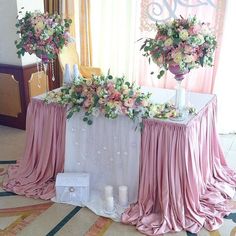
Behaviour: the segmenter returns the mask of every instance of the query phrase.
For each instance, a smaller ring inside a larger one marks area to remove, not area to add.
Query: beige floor
[[[42,210],[40,213],[30,212],[28,207],[34,209],[34,206],[45,206],[52,203],[46,201],[31,199],[20,196],[12,196],[8,197],[0,197],[0,235],[16,235],[29,236],[54,235],[53,233],[47,234],[76,207],[64,204],[55,204],[48,206],[47,210]],[[97,216],[89,210],[83,207],[79,212],[72,217],[55,235],[67,236],[72,235],[81,235],[93,236],[97,235],[112,236],[117,236],[121,235],[126,236],[136,236],[141,235],[133,226],[129,226],[114,222]],[[25,131],[4,126],[0,126],[0,161],[13,160],[18,160],[22,155],[24,151],[25,137]],[[236,135],[221,135],[220,140],[228,162],[231,167],[236,171]],[[203,229],[197,234],[198,236],[217,235],[230,236],[234,229],[236,233],[235,223],[226,219],[223,226],[217,231],[210,233]],[[10,231],[10,229],[17,221],[19,224],[20,216],[24,223],[21,223],[21,230],[15,231]],[[19,209],[16,207],[23,207],[21,213],[3,213],[5,209]],[[195,235],[184,232],[181,232],[173,234],[164,234],[167,235],[179,236],[186,235]],[[0,165],[0,170],[6,166]],[[1,188],[0,192],[4,192]],[[9,228],[9,232],[5,230]]]

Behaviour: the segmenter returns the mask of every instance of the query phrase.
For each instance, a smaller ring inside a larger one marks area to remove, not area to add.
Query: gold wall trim
[[[22,112],[21,105],[19,82],[15,80],[14,76],[12,74],[0,73],[0,114],[3,115],[14,117],[18,117],[18,114]]]

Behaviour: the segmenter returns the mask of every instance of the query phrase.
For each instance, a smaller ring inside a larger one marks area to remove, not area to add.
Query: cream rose
[[[205,41],[203,35],[199,34],[197,36],[197,45],[202,45]]]
[[[129,89],[127,85],[126,84],[122,86],[123,92],[123,94],[127,95],[129,93]]]
[[[45,26],[44,25],[43,21],[38,21],[40,22],[37,22],[35,26],[35,30],[43,30]]]
[[[189,35],[188,36],[188,31],[186,30],[182,30],[179,32],[179,36],[182,40],[186,41],[184,40],[187,40]]]
[[[158,109],[156,105],[151,105],[149,111],[149,115],[150,117],[154,117],[157,113]]]
[[[47,29],[47,34],[50,36],[52,36],[54,32],[53,29],[49,29],[48,31]]]
[[[164,45],[167,47],[171,46],[172,44],[173,46],[173,40],[170,38],[169,38],[165,40]]]
[[[174,62],[178,64],[182,61],[183,57],[181,52],[178,52],[174,54],[174,59],[173,57]]]
[[[185,55],[183,61],[186,63],[190,63],[194,61],[194,57],[191,55]]]
[[[92,84],[92,80],[90,79],[86,79],[86,84],[87,86],[91,86]]]

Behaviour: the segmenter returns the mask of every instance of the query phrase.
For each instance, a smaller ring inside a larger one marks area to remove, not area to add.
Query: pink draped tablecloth
[[[142,135],[140,169],[139,192],[138,201],[125,211],[122,216],[122,223],[135,225],[138,230],[147,235],[157,235],[169,232],[174,232],[184,230],[196,233],[203,227],[210,231],[219,228],[223,221],[223,217],[231,212],[227,204],[227,199],[232,198],[234,194],[234,189],[236,186],[236,174],[228,168],[221,148],[219,144],[218,135],[216,129],[216,97],[214,96],[198,113],[196,116],[190,119],[185,123],[172,122],[159,120],[145,120]]]
[[[122,216],[123,223],[136,225],[137,229],[147,235],[156,235],[171,232],[185,230],[192,232],[197,232],[203,227],[209,230],[219,228],[223,221],[223,217],[231,211],[227,206],[227,200],[233,197],[236,184],[236,174],[227,167],[223,153],[219,144],[216,128],[216,97],[212,96],[204,102],[199,95],[194,95],[195,103],[200,104],[198,114],[181,123],[154,119],[145,120],[142,135],[138,201],[125,211]],[[43,101],[35,99],[29,105],[27,113],[26,146],[24,155],[18,163],[9,167],[8,173],[3,182],[4,189],[18,194],[36,198],[49,199],[55,196],[55,182],[56,174],[64,171],[66,119],[66,107],[54,104],[47,105]],[[160,90],[153,94],[168,99],[174,94]]]
[[[26,131],[26,143],[24,155],[17,164],[9,166],[8,172],[3,182],[3,187],[5,190],[14,192],[20,195],[24,195],[28,197],[47,199],[51,199],[55,194],[55,181],[57,173],[63,172],[64,168],[65,142],[66,112],[65,107],[55,104],[46,105],[43,101],[35,99],[29,104],[27,112]]]

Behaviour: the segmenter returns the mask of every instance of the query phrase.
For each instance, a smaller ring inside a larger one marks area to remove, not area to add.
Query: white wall
[[[20,11],[23,6],[25,8],[22,10],[22,14],[23,13],[27,11],[31,11],[40,10],[42,13],[44,10],[44,5],[43,0],[16,0],[17,2],[17,6],[18,12]],[[22,58],[22,66],[34,63],[36,63],[38,59],[37,58],[35,55],[29,55],[28,53],[23,57]]]
[[[6,0],[1,0],[0,3],[0,14],[1,18],[0,23],[1,34],[0,41],[0,63],[5,64],[17,65],[21,65],[21,61],[18,57],[17,59],[16,48],[14,42],[16,38],[16,30],[15,25],[16,21],[17,9],[17,5],[15,0],[10,0],[12,1]]]
[[[24,7],[24,11],[30,11],[39,10],[43,12],[44,9],[43,0],[33,0],[35,1],[29,0],[0,0],[0,17],[1,15],[0,26],[1,33],[0,42],[0,64],[21,65],[25,65],[32,64],[36,62],[36,57],[34,56],[26,55],[20,59],[17,56],[17,51],[14,42],[17,38],[16,30],[17,30],[15,26],[16,22],[16,17],[21,7]]]

